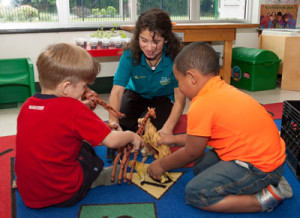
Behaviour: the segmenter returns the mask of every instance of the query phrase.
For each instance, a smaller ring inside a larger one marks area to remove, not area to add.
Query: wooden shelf
[[[281,89],[288,90],[300,91],[300,61],[299,63],[300,57],[300,36],[295,35],[291,35],[287,32],[280,32],[274,31],[274,34],[264,34],[264,30],[260,36],[260,49],[264,49],[269,50],[273,52],[278,56],[281,61],[279,68],[278,73],[282,75],[281,78]]]
[[[98,46],[97,49],[90,49],[89,47],[85,50],[90,53],[92,57],[98,57],[115,56],[121,56],[123,52],[123,49],[120,48],[110,47],[107,49],[100,48],[100,46]]]

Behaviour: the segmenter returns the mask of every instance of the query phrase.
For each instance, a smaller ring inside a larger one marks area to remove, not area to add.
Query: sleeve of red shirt
[[[97,116],[94,112],[84,105],[83,106],[79,111],[76,117],[75,123],[74,123],[76,131],[79,137],[91,144],[93,146],[98,146],[111,131],[111,130],[102,119]]]

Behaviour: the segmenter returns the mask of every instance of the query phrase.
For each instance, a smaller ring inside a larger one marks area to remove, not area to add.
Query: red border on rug
[[[279,103],[277,103],[267,104],[263,105],[266,110],[271,114],[273,119],[276,120],[278,119],[282,119],[283,107],[283,102]]]
[[[13,200],[12,199],[12,194],[11,183],[12,179],[11,166],[11,159],[14,158],[15,154],[15,143],[16,137],[15,135],[13,136],[9,136],[1,137],[0,152],[0,162],[1,160],[0,169],[0,175],[1,173],[0,182],[1,186],[0,187],[0,206],[1,216],[4,217],[9,217],[7,218],[13,217],[14,212],[14,207],[12,204]]]

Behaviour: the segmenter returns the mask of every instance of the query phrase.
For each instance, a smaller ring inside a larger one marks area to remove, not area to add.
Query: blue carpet
[[[298,216],[299,212],[300,198],[300,184],[291,170],[286,163],[284,170],[284,175],[291,185],[294,192],[293,198],[284,200],[282,204],[275,208],[273,212],[267,213],[253,213],[237,214],[215,213],[203,211],[189,206],[185,203],[184,191],[186,183],[193,177],[192,168],[186,168],[178,170],[179,171],[184,172],[183,176],[178,180],[160,200],[157,200],[136,186],[125,184],[102,187],[98,187],[89,191],[85,199],[74,206],[69,208],[59,208],[51,207],[43,209],[30,209],[25,206],[17,190],[16,193],[16,199],[17,217],[21,218],[28,217],[32,218],[39,217],[47,218],[58,217],[78,217],[81,205],[92,204],[92,205],[99,204],[134,203],[154,203],[156,206],[157,216],[162,218],[169,217],[187,217],[191,218],[196,217],[210,217],[214,218],[219,217],[276,217],[288,217],[290,218]],[[98,155],[104,160],[106,155],[106,147],[100,146],[95,149]],[[280,130],[281,120],[274,120]],[[106,161],[105,165],[111,165],[111,162]]]

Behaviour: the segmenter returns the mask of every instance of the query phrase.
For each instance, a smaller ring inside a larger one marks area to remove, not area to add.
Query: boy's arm
[[[102,144],[109,148],[119,148],[124,146],[130,143],[133,144],[133,151],[137,151],[140,147],[142,145],[143,141],[141,137],[135,133],[130,131],[116,131],[112,130],[104,139],[102,142]]]
[[[152,162],[148,168],[148,172],[151,177],[155,179],[160,179],[163,173],[166,171],[183,167],[192,162],[201,156],[204,152],[207,145],[208,139],[207,137],[204,137],[187,135],[185,147],[183,147],[170,155],[164,158]]]

